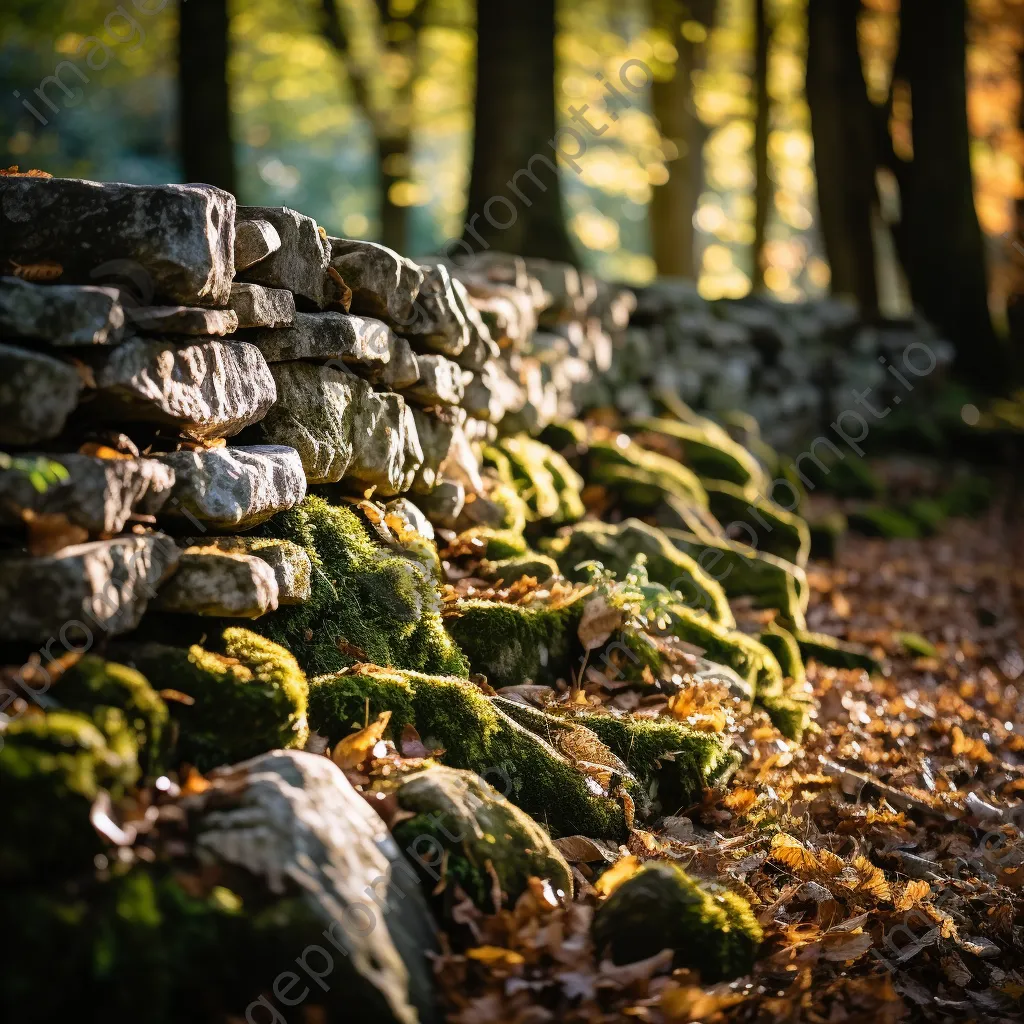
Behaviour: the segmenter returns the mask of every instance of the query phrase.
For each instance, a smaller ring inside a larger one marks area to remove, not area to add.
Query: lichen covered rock
[[[593,935],[598,949],[610,949],[613,960],[619,964],[636,962],[655,955],[663,949],[670,948],[674,951],[676,966],[694,968],[700,971],[702,983],[708,984],[741,976],[752,969],[762,933],[749,905],[742,897],[722,887],[697,883],[680,868],[666,863],[654,863],[647,866],[619,886],[598,910],[594,920]]]
[[[706,482],[706,490],[711,510],[730,535],[760,551],[775,555],[804,568],[810,552],[810,533],[807,524],[803,519],[760,495],[751,487],[746,488],[723,482]]]
[[[495,878],[507,903],[512,906],[524,891],[531,876],[550,881],[554,891],[571,898],[573,888],[571,872],[544,829],[479,776],[469,771],[437,766],[405,778],[394,791],[399,807],[414,816],[400,820],[392,829],[396,840],[403,849],[410,849],[413,861],[424,868],[441,867],[441,851],[447,852],[443,878],[462,887],[482,910],[499,910],[493,904]],[[430,857],[425,848],[436,843],[438,856]]]

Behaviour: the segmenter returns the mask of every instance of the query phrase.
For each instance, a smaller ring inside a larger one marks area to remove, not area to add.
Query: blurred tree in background
[[[244,203],[289,205],[313,214],[334,233],[378,238],[413,255],[436,251],[451,239],[572,259],[606,276],[642,284],[658,273],[693,277],[705,298],[738,297],[761,288],[787,302],[832,291],[855,298],[869,315],[907,315],[913,303],[955,339],[963,339],[961,367],[978,379],[1000,375],[1008,325],[1023,329],[1024,255],[1020,231],[1024,190],[1021,102],[1024,0],[571,0],[524,0],[516,4],[463,0],[131,0],[7,0],[0,12],[0,133],[7,161],[58,174],[143,182],[202,179],[234,189]],[[650,86],[630,90],[619,76],[630,68],[650,75]],[[567,157],[553,173],[554,141]]]

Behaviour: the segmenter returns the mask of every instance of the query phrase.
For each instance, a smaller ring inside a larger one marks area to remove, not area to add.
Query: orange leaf
[[[639,871],[641,865],[639,860],[631,854],[622,857],[598,878],[594,886],[595,890],[602,896],[608,896],[626,881]]]
[[[332,760],[343,770],[353,768],[370,758],[373,749],[381,739],[391,717],[391,711],[383,711],[376,720],[360,730],[345,737],[337,744],[332,753]]]
[[[466,957],[489,966],[502,966],[507,967],[521,965],[525,963],[524,957],[516,951],[501,947],[488,945],[471,948],[466,951]]]
[[[781,864],[796,874],[805,876],[817,873],[821,870],[821,865],[816,855],[796,839],[785,833],[779,833],[774,837],[769,857],[776,862]]]

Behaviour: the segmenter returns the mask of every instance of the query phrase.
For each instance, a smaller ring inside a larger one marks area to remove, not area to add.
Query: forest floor
[[[585,864],[594,854],[579,853],[575,902],[559,907],[538,885],[510,909],[487,916],[465,899],[458,904],[437,970],[450,1021],[460,1024],[561,1021],[783,1021],[1020,1020],[1024,985],[1024,716],[1024,525],[1007,518],[1005,501],[980,521],[953,520],[935,537],[914,541],[848,537],[835,563],[812,562],[809,627],[866,644],[884,657],[885,675],[809,666],[808,682],[817,700],[817,726],[799,745],[786,741],[758,714],[732,728],[732,741],[744,754],[743,766],[724,791],[711,792],[701,806],[665,820],[656,832],[634,831],[612,867],[598,878]],[[674,859],[697,877],[725,879],[751,901],[766,936],[752,976],[710,987],[686,971],[671,971],[671,952],[623,967],[597,960],[588,926],[600,897],[651,859]]]

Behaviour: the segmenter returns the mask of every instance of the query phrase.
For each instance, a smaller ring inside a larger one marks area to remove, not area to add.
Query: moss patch
[[[728,531],[731,525],[735,528],[739,539],[760,551],[776,555],[801,567],[806,565],[810,549],[810,536],[808,526],[803,519],[756,493],[753,488],[745,488],[726,482],[705,483],[711,510]]]
[[[798,631],[794,634],[804,660],[814,659],[827,666],[845,669],[863,669],[871,673],[881,672],[881,666],[877,659],[861,646],[843,642],[827,634]]]
[[[588,483],[601,484],[614,493],[627,509],[643,513],[653,511],[666,497],[675,496],[690,504],[707,507],[708,497],[697,475],[690,469],[666,456],[647,450],[620,434],[615,441],[592,441],[588,450],[588,469],[584,474]]]

